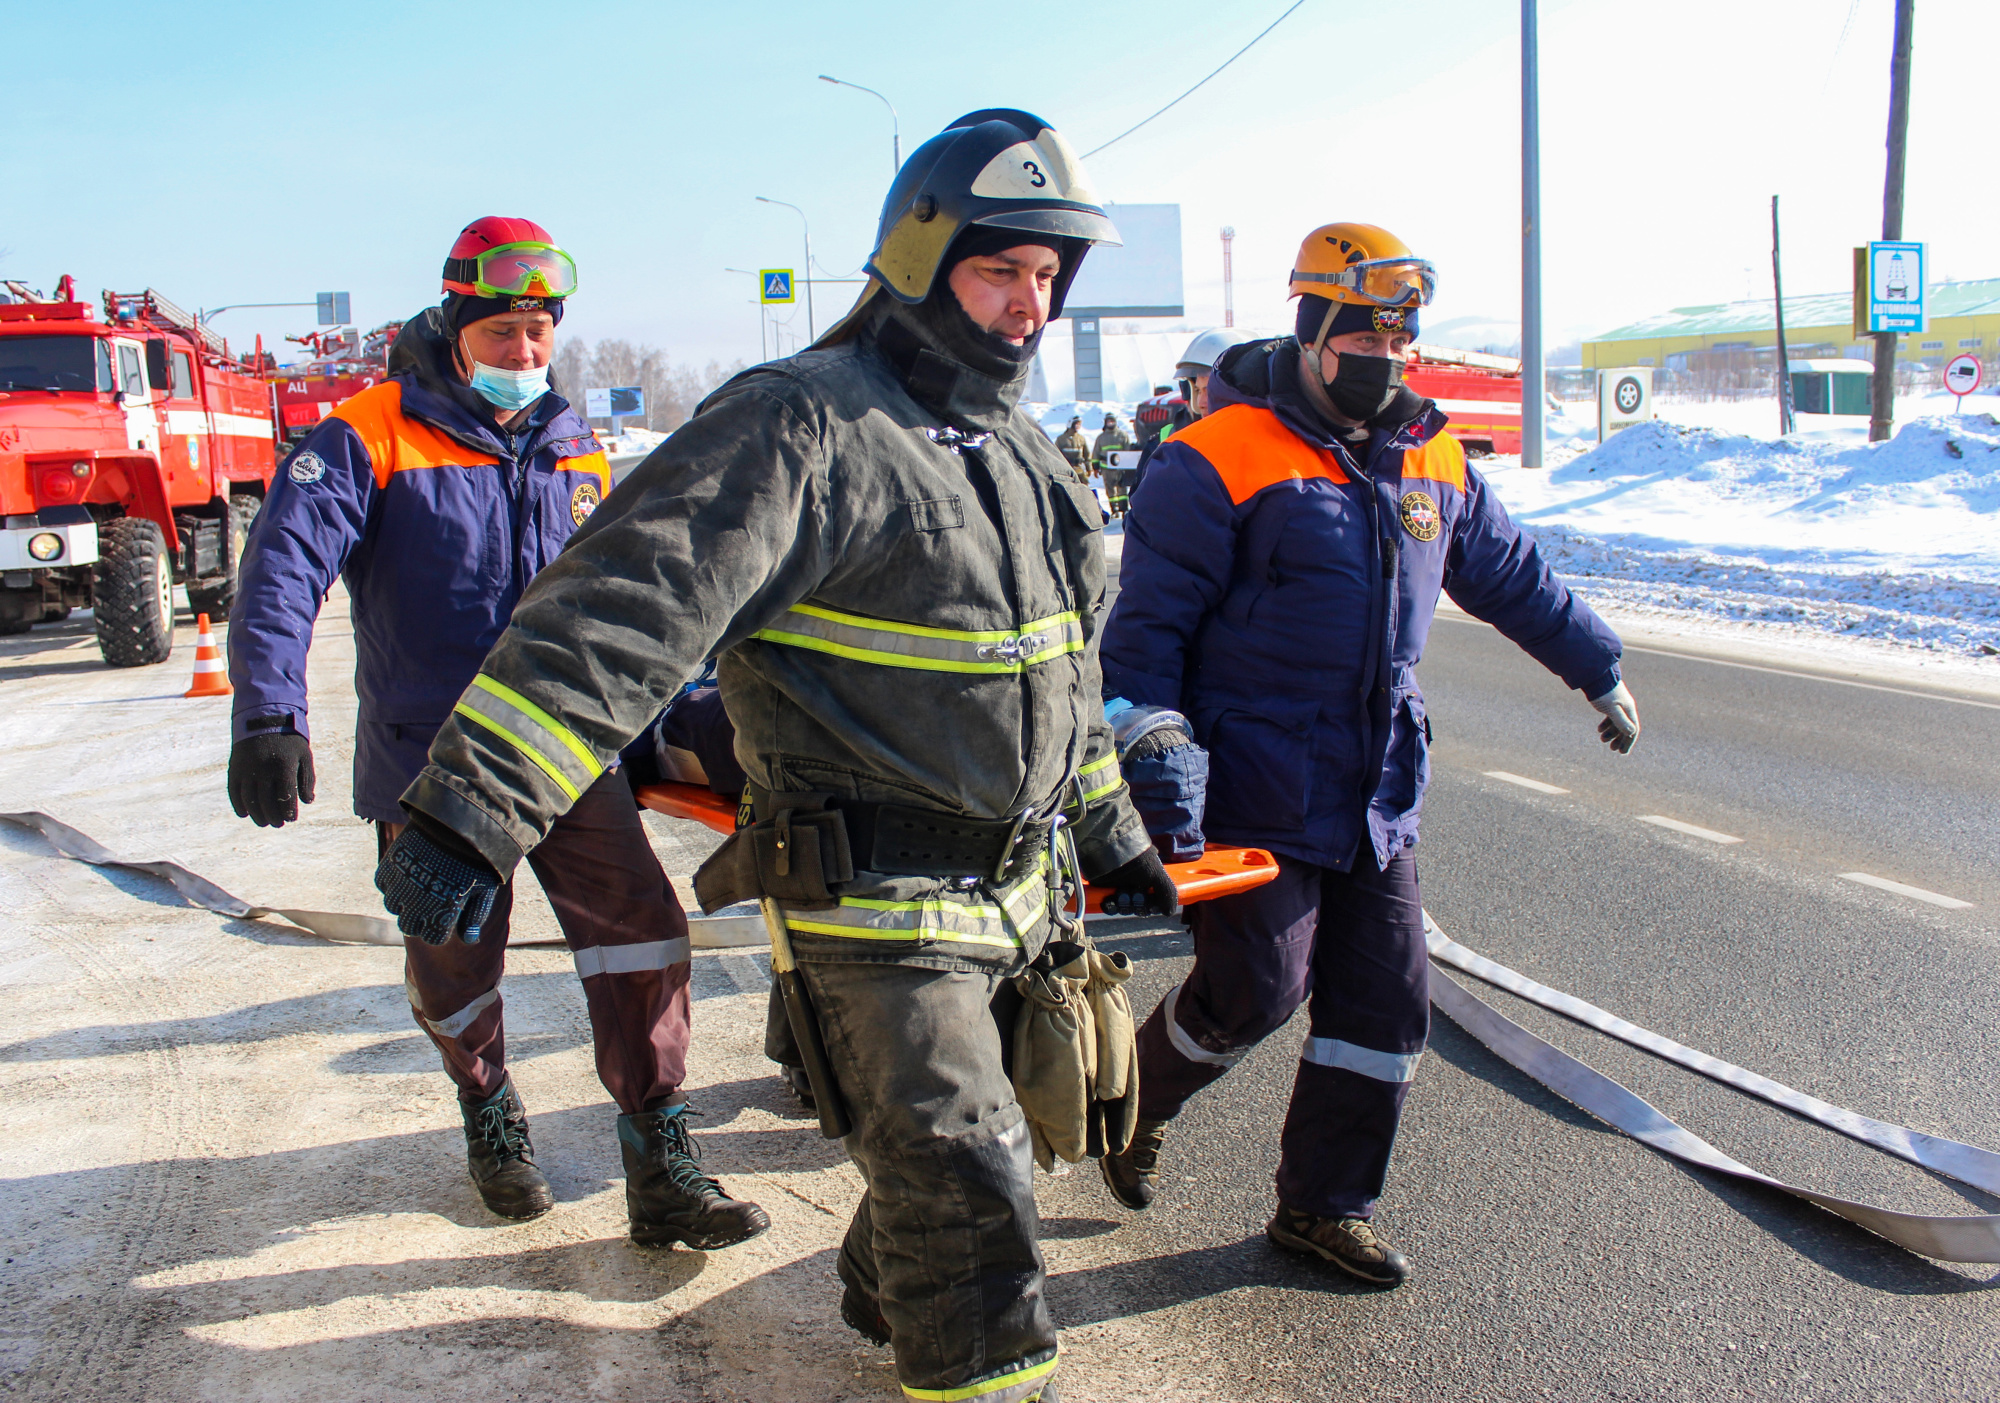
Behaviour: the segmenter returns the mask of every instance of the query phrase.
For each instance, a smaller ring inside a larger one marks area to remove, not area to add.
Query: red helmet
[[[562,299],[574,291],[577,282],[573,259],[553,243],[547,231],[535,221],[516,217],[486,216],[461,229],[443,266],[443,290],[476,297],[537,296]]]

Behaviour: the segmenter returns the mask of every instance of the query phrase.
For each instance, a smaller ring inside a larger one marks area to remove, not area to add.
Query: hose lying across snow
[[[1433,971],[1432,1000],[1443,1012],[1510,1065],[1614,1128],[1673,1158],[1803,1198],[1912,1252],[1949,1262],[2000,1263],[2000,1214],[1954,1216],[1910,1214],[1849,1200],[1780,1180],[1749,1168],[1673,1121],[1623,1086],[1503,1015],[1439,969]],[[1859,1115],[1662,1037],[1565,993],[1543,986],[1448,939],[1425,912],[1426,935],[1431,958],[1595,1029],[1915,1164],[1990,1194],[2000,1195],[2000,1154]],[[393,923],[382,917],[252,906],[178,864],[164,861],[137,862],[117,857],[91,838],[41,812],[0,814],[0,821],[36,831],[66,856],[95,865],[137,871],[164,879],[204,909],[241,919],[276,917],[330,941],[391,946],[404,943]]]

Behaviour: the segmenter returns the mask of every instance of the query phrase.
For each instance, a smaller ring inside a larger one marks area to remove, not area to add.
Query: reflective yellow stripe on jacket
[[[482,673],[477,675],[453,710],[509,743],[545,773],[574,802],[604,771],[587,746],[550,714],[518,692]]]
[[[1018,949],[1048,915],[1048,854],[1044,852],[1031,869],[994,901],[961,900],[935,896],[910,902],[844,895],[834,910],[785,911],[786,926],[793,932],[883,942],[921,943],[940,942]]]
[[[981,674],[1010,674],[1060,656],[1083,651],[1086,644],[1079,615],[1072,611],[1037,620],[1014,630],[969,631],[945,629],[852,615],[804,603],[792,607],[773,626],[754,633],[756,639],[827,653],[862,662],[920,670]]]
[[[1085,787],[1082,796],[1083,802],[1087,804],[1114,792],[1124,784],[1116,752],[1112,751],[1099,759],[1084,765],[1078,770],[1078,777]],[[1093,782],[1108,768],[1111,772],[1107,782],[1093,786]]]

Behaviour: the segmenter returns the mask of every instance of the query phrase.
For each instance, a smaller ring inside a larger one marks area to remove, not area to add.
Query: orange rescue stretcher
[[[1183,906],[1254,888],[1275,879],[1279,868],[1266,850],[1211,843],[1199,859],[1167,865]],[[637,788],[637,800],[643,807],[665,815],[697,822],[725,835],[736,830],[737,803],[698,784],[668,782]],[[1087,890],[1087,911],[1100,914],[1114,893],[1108,888],[1093,886]]]

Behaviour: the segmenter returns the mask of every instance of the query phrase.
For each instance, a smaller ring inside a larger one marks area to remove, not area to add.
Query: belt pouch
[[[832,887],[853,880],[854,870],[845,824],[838,812],[782,809],[772,817],[736,831],[699,867],[694,878],[695,893],[706,914],[734,903],[768,897],[806,909],[821,909],[838,904]]]

